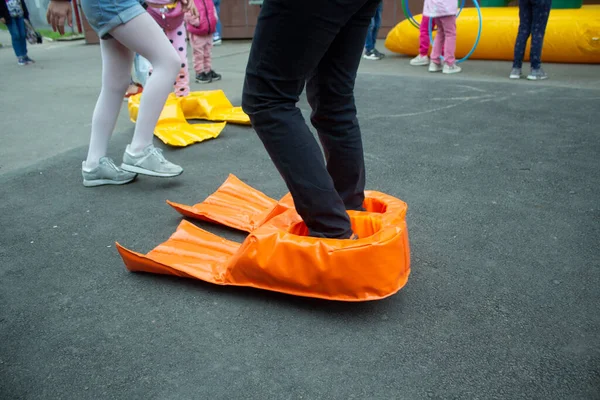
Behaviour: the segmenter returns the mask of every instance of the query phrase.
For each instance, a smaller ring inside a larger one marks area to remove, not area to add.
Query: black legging
[[[520,23],[514,51],[514,57],[513,68],[522,68],[523,59],[528,38],[531,34],[531,40],[530,61],[532,69],[539,69],[541,65],[541,56],[544,36],[549,15],[551,8],[551,0],[519,0],[519,13]]]

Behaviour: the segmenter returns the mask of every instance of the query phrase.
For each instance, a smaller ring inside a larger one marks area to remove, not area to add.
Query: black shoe
[[[212,81],[212,79],[210,75],[204,72],[203,72],[199,74],[196,74],[196,82],[198,83],[202,83],[204,84],[213,82]]]
[[[211,69],[207,74],[213,80],[211,81],[216,81],[221,80],[222,76]]]
[[[375,50],[370,50],[372,51],[368,51],[363,54],[363,58],[370,60],[380,60],[382,59],[382,55]]]

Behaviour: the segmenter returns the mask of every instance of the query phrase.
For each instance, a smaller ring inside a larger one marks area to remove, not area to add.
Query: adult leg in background
[[[213,35],[214,40],[221,40],[221,32],[222,28],[220,20],[220,0],[214,0],[214,4],[216,11],[218,20],[217,21],[216,30],[214,34]]]
[[[344,202],[336,190],[334,182],[327,170],[321,150],[296,105],[307,78],[318,66],[337,36],[358,11],[368,4],[371,12],[368,18],[372,17],[379,0],[353,0],[337,1],[309,0],[301,2],[278,0],[265,0],[256,27],[245,78],[242,105],[259,137],[284,180],[293,197],[296,209],[306,224],[311,236],[343,239],[351,236],[352,230]],[[366,21],[363,33],[354,37],[359,43],[348,43],[348,49],[358,49],[359,58],[364,44],[368,21]],[[347,68],[344,66],[333,66],[330,68]],[[341,103],[346,100],[335,100]]]
[[[334,186],[347,210],[363,210],[365,182],[365,171],[362,141],[354,97],[354,86],[362,50],[362,41],[368,29],[374,10],[374,3],[370,2],[361,8],[340,30],[317,67],[309,77],[306,88],[307,98],[312,109],[311,122],[316,129],[324,149],[328,172],[333,180]]]
[[[28,51],[27,50],[27,32],[25,24],[25,19],[21,17],[20,18],[16,18],[17,26],[17,27],[21,41],[22,50],[24,54],[24,56],[27,56]]]
[[[374,50],[375,48],[378,33],[381,23],[381,18],[383,3],[384,2],[380,1],[375,12],[370,21],[370,25],[368,27],[365,44],[365,51],[368,52]]]
[[[27,56],[26,37],[26,32],[24,23],[24,19],[21,17],[13,17],[7,25],[11,38],[13,49],[17,58],[21,58]]]

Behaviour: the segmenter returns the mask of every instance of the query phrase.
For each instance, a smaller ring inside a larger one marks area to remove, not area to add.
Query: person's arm
[[[29,19],[29,12],[26,4],[24,0],[22,0],[20,1],[23,12],[23,18],[27,20]]]
[[[192,8],[194,4],[194,0],[179,0],[181,3],[183,7],[184,12],[190,11]]]
[[[191,11],[189,11],[185,13],[184,18],[185,22],[189,25],[197,27],[200,25],[200,20],[197,14]]]
[[[66,21],[69,27],[72,27],[72,10],[70,0],[51,0],[48,6],[47,13],[46,17],[48,22],[52,27],[54,32],[58,31],[62,35],[64,35],[64,26]]]
[[[0,1],[0,23],[6,24],[9,19],[10,21],[10,15],[5,1]]]

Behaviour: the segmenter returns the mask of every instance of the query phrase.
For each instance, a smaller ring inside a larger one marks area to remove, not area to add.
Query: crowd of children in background
[[[189,93],[189,81],[187,69],[187,39],[192,47],[196,83],[208,83],[221,79],[221,75],[212,70],[211,59],[212,46],[221,44],[220,0],[194,0],[191,9],[185,12],[181,9],[181,2],[170,0],[154,0],[145,3],[148,12],[163,29],[182,58],[182,67],[175,86],[175,92],[180,96]],[[457,73],[462,71],[455,58],[457,0],[424,0],[419,39],[419,54],[409,62],[412,66],[428,66],[429,72]],[[531,80],[540,80],[548,77],[541,67],[541,53],[544,36],[551,6],[551,0],[519,0],[520,25],[515,45],[513,65],[509,78],[518,80],[522,75],[522,65],[527,41],[531,36],[531,71],[527,78]],[[0,22],[8,26],[19,65],[27,65],[35,62],[27,55],[26,34],[26,27],[28,20],[28,11],[24,0],[0,0]],[[364,59],[379,60],[385,57],[375,46],[382,18],[383,0],[377,8],[369,27],[365,43]],[[143,83],[132,79],[124,98],[143,92]],[[437,30],[430,58],[429,54],[430,44],[429,28],[431,24],[431,30]],[[142,75],[138,69],[132,75]],[[144,61],[133,64],[136,68]],[[135,55],[138,62],[139,55]]]
[[[419,54],[409,61],[412,66],[428,66],[429,72],[441,72],[447,74],[453,74],[463,71],[458,65],[455,57],[456,43],[456,23],[458,7],[456,0],[425,0],[420,26],[419,43]],[[551,7],[551,0],[519,0],[519,17],[520,21],[517,39],[515,44],[513,66],[509,75],[509,79],[519,79],[522,75],[522,65],[527,41],[531,36],[531,47],[530,51],[531,71],[526,78],[530,80],[540,80],[547,79],[547,75],[541,67],[541,56],[543,41]],[[382,2],[379,6],[371,22],[366,40],[364,58],[370,60],[380,60],[385,56],[375,48],[375,42],[382,18]],[[431,25],[432,30],[437,29],[431,53],[429,57],[430,41],[429,30]]]
[[[161,27],[180,56],[181,60],[181,68],[174,85],[174,91],[177,96],[186,96],[190,93],[189,81],[187,47],[188,41],[192,49],[193,62],[195,73],[195,82],[203,84],[219,80],[223,77],[212,69],[212,46],[221,44],[219,13],[220,0],[193,0],[193,4],[188,11],[184,11],[180,2],[173,3],[172,0],[154,0],[146,3],[147,11]],[[145,70],[141,66],[148,63],[137,54],[133,66],[131,83],[125,95],[126,101],[130,96],[143,92]],[[150,68],[148,76],[152,73]]]
[[[422,20],[420,25],[419,48],[419,54],[409,62],[414,66],[429,66],[429,72],[442,72],[448,74],[458,73],[462,70],[457,64],[454,56],[456,44],[456,22],[457,4],[456,0],[425,0]],[[375,48],[375,44],[382,17],[383,1],[378,7],[369,27],[365,45],[364,58],[370,60],[380,60],[385,56]],[[437,25],[437,33],[430,59],[428,55],[430,46],[429,29],[430,22],[433,30]]]

